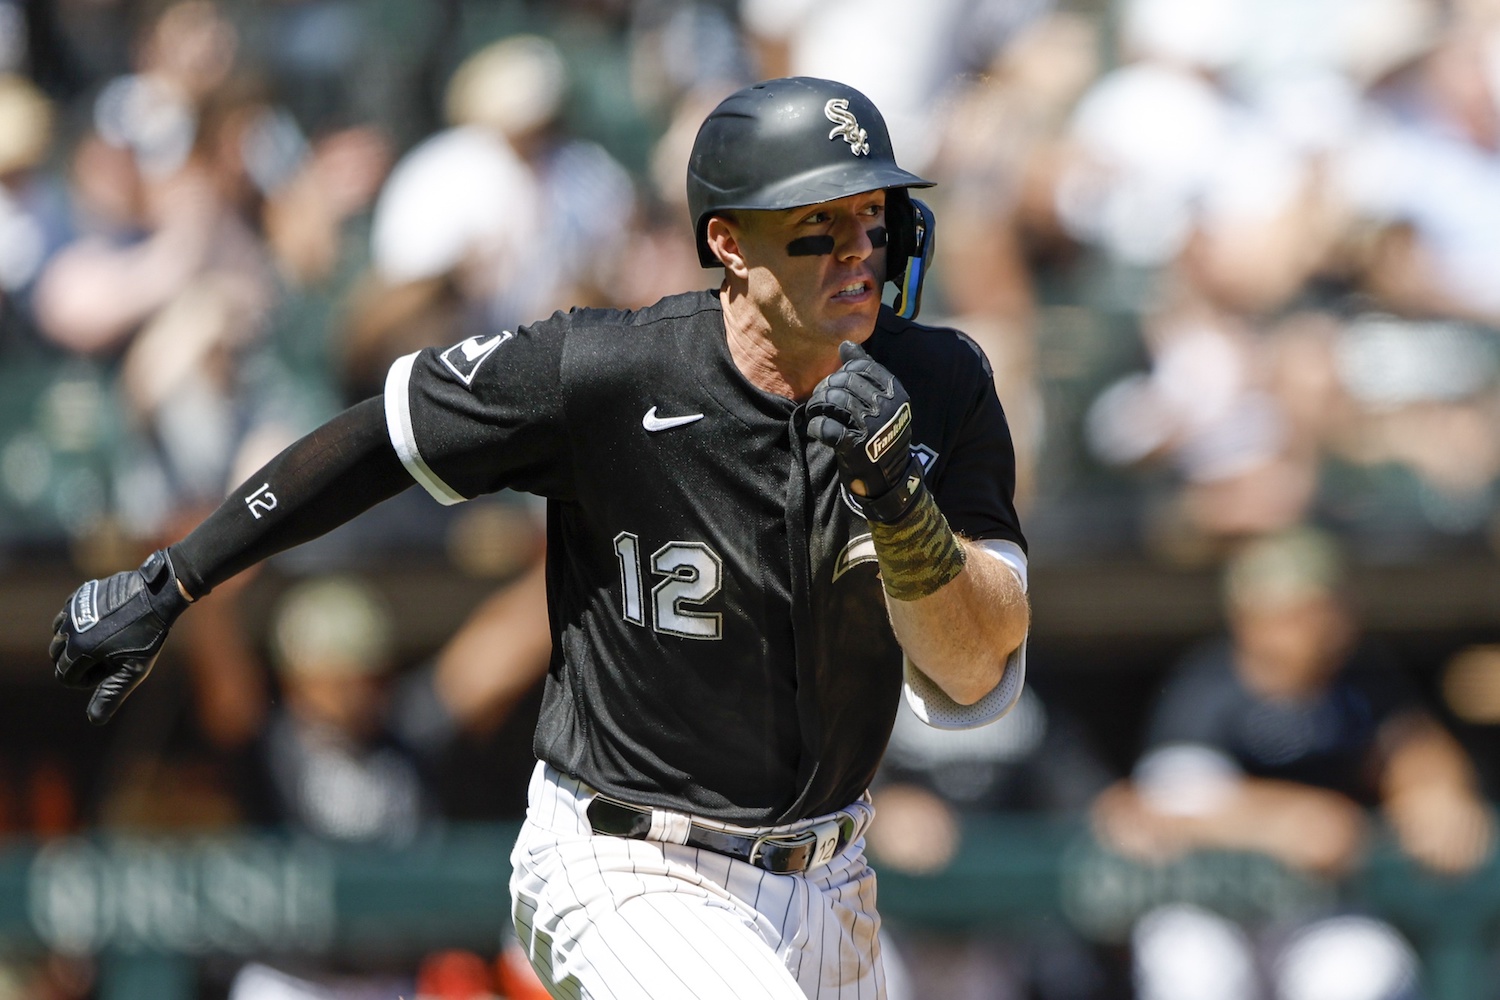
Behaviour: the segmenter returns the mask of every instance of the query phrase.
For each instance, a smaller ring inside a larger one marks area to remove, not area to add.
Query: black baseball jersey
[[[805,437],[804,407],[752,386],[731,359],[717,290],[671,296],[641,311],[577,310],[525,327],[407,356],[391,367],[385,403],[393,442],[407,467],[435,496],[450,503],[507,487],[544,496],[548,501],[548,594],[554,647],[534,749],[541,759],[601,790],[628,800],[748,825],[787,822],[840,809],[865,791],[889,737],[902,684],[902,655],[889,623],[866,524],[842,499],[833,451]],[[883,308],[866,350],[895,374],[912,397],[913,439],[937,502],[960,535],[1025,543],[1014,508],[1014,457],[1008,427],[984,357],[962,334],[908,322]]]

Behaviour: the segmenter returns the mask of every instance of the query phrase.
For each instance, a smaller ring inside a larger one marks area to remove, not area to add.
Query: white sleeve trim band
[[[389,370],[385,381],[384,402],[388,433],[399,458],[412,477],[442,504],[453,505],[468,499],[450,487],[432,471],[423,458],[416,443],[411,418],[409,398],[411,373],[418,354],[414,352],[395,361]]]
[[[976,542],[975,545],[1003,563],[1015,574],[1021,585],[1023,593],[1028,592],[1028,566],[1026,554],[1016,542],[1002,539],[984,539]]]
[[[904,693],[907,703],[920,720],[935,729],[956,730],[977,728],[999,719],[1015,706],[1024,687],[1027,641],[1023,639],[1021,645],[1008,657],[1001,680],[994,689],[974,704],[962,705],[952,699],[908,658],[904,658]],[[1027,558],[1025,552],[1014,541],[987,539],[976,542],[977,546],[1003,563],[1015,573],[1024,593],[1028,586]]]

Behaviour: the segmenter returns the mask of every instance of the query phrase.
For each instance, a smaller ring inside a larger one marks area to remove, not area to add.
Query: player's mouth
[[[832,297],[835,301],[855,303],[863,301],[872,291],[872,282],[867,279],[858,279],[849,282],[840,287]]]

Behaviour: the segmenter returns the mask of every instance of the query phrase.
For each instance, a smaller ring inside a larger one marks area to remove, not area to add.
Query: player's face
[[[880,305],[886,255],[884,240],[886,192],[879,190],[785,211],[740,212],[737,239],[749,268],[748,293],[772,328],[797,337],[810,337],[834,346],[843,339],[863,342],[872,331]]]

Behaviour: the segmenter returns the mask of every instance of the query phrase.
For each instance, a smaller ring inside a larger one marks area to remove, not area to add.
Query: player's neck
[[[833,342],[822,344],[810,337],[781,331],[744,296],[722,288],[720,294],[729,351],[737,367],[750,383],[765,392],[786,397],[799,402],[806,399],[821,380],[839,367],[838,344]]]

